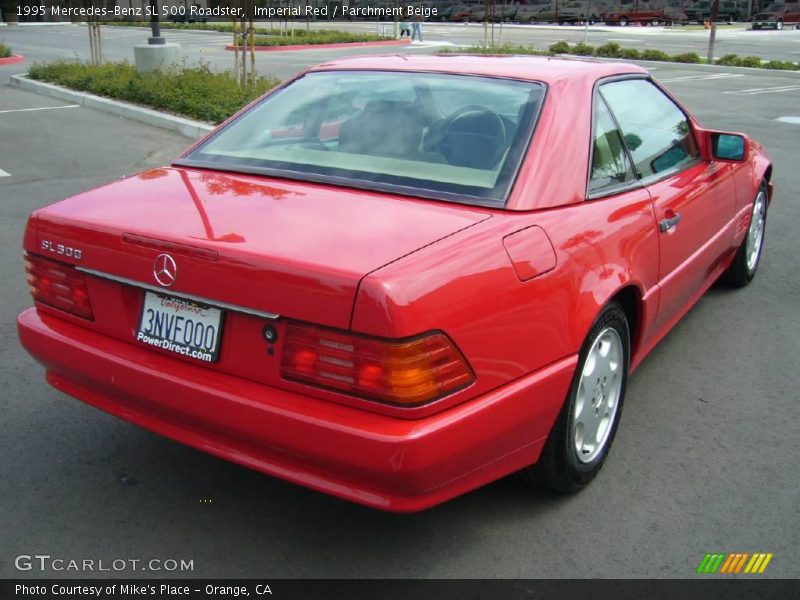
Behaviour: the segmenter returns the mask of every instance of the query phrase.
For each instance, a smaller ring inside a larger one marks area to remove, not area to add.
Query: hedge
[[[510,44],[503,44],[488,47],[477,45],[471,46],[464,48],[451,49],[447,48],[439,51],[438,54],[479,54],[502,55],[527,55],[550,56],[554,54],[547,50],[538,50],[527,46]]]
[[[134,65],[127,62],[107,63],[97,66],[74,60],[61,60],[51,63],[33,65],[28,73],[31,78],[119,100],[130,102],[208,122],[217,123],[225,119],[248,103],[276,85],[280,81],[271,77],[259,77],[252,85],[238,86],[232,72],[217,73],[212,71],[205,65],[194,67],[181,66],[164,73],[160,72],[139,74]]]
[[[6,45],[2,43],[0,43],[0,58],[7,58],[11,56],[11,49]]]
[[[642,51],[632,48],[623,48],[615,42],[609,42],[597,47],[585,44],[581,42],[571,45],[565,41],[559,41],[549,46],[548,50],[543,50],[521,45],[475,46],[459,50],[444,50],[439,53],[546,55],[552,56],[563,54],[609,58],[620,58],[630,60],[642,60],[694,64],[705,63],[704,59],[694,52],[671,55],[656,49],[646,49]],[[773,60],[765,62],[755,56],[740,57],[730,53],[716,60],[715,64],[727,66],[734,66],[782,70],[800,70],[800,64],[789,61],[783,61]]]
[[[307,30],[303,28],[297,28],[290,32],[286,30],[254,27],[255,46],[295,45],[341,43],[351,43],[386,40],[390,38],[373,34],[353,33],[334,30]],[[233,33],[233,26],[229,23],[182,23],[160,22],[161,29],[197,30]],[[137,21],[122,21],[107,24],[111,26],[126,26],[149,27],[149,23]]]
[[[297,33],[294,35],[280,35],[272,34],[263,36],[259,35],[254,38],[254,46],[274,46],[310,44],[352,43],[387,40],[391,38],[368,34],[353,33],[330,30],[304,31],[302,36]],[[249,38],[247,44],[249,48]]]

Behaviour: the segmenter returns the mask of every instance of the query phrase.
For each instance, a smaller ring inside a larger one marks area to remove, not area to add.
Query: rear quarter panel
[[[356,297],[352,325],[355,331],[390,337],[413,335],[426,330],[444,330],[466,356],[476,374],[476,383],[467,392],[439,401],[438,407],[473,397],[577,353],[600,309],[623,287],[634,286],[643,300],[640,318],[645,325],[655,312],[655,288],[658,272],[658,244],[653,210],[646,190],[639,190],[618,196],[535,213],[498,212],[493,218],[438,242],[374,272],[363,279]],[[501,242],[505,236],[535,225],[547,233],[556,254],[556,268],[540,276],[521,282]]]

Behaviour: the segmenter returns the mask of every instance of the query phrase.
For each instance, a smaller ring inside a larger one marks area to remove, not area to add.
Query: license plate
[[[221,336],[222,310],[193,301],[146,291],[144,299],[142,314],[136,335],[137,341],[204,362],[216,362],[218,358]]]

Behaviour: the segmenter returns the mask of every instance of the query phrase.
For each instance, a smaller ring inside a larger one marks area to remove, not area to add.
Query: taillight
[[[285,378],[397,405],[410,406],[426,403],[463,388],[474,381],[474,376],[464,357],[444,334],[433,333],[407,340],[399,341],[367,337],[334,330],[299,324],[288,324],[286,332],[286,340],[283,350],[281,372]]]
[[[71,265],[55,261],[27,253],[24,258],[28,284],[33,298],[37,301],[86,319],[93,319],[93,315],[86,283],[85,275],[77,270]]]

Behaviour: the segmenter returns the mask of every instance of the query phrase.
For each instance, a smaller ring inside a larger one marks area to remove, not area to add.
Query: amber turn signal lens
[[[86,283],[85,275],[77,270],[71,265],[47,259],[31,254],[26,254],[24,258],[28,284],[34,300],[72,314],[89,320],[93,319],[93,314]]]
[[[463,356],[446,335],[437,332],[402,341],[373,338],[320,327],[290,323],[287,327],[281,367],[282,376],[289,379],[387,403],[404,406],[414,406],[430,402],[465,387],[474,381],[474,375]]]

